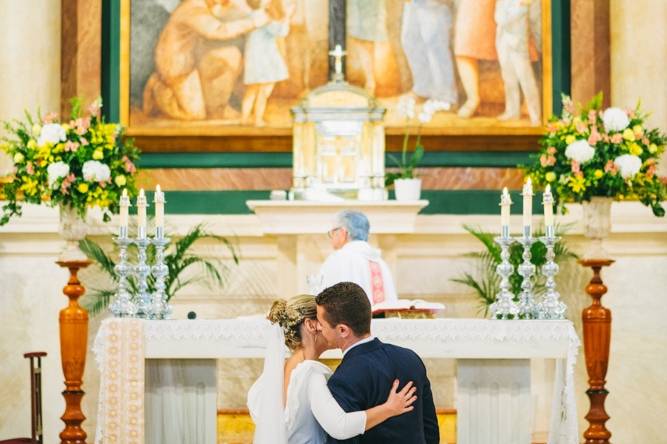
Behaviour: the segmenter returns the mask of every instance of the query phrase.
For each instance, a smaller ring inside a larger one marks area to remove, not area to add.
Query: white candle
[[[543,195],[544,219],[545,227],[552,227],[554,223],[553,214],[553,196],[551,192],[550,185],[547,185],[545,191]]]
[[[164,227],[164,201],[165,203],[164,195],[159,184],[156,187],[154,199],[155,209],[155,226],[156,230]]]
[[[501,227],[509,227],[510,221],[510,208],[512,203],[507,187],[504,187],[501,196],[500,207],[501,205]]]
[[[130,200],[128,194],[127,189],[123,189],[119,204],[120,208],[119,216],[120,222],[120,228],[127,228],[128,224],[128,211],[130,204]]]
[[[144,189],[141,189],[137,200],[138,227],[140,233],[143,227],[143,230],[145,236],[146,220],[146,213],[147,201],[145,195]]]
[[[533,195],[532,186],[532,182],[529,177],[523,187],[522,195],[523,197],[523,227],[530,227],[532,218],[532,199]]]

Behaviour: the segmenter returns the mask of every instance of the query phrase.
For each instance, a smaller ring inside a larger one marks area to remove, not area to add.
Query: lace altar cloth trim
[[[373,334],[388,342],[423,341],[431,343],[449,343],[461,341],[481,342],[487,345],[510,343],[520,345],[547,341],[567,344],[566,356],[557,357],[556,377],[549,440],[549,444],[575,444],[579,441],[574,386],[574,372],[580,341],[570,321],[499,321],[479,319],[446,319],[424,320],[385,319],[373,321],[372,328]],[[128,364],[133,355],[137,357],[136,393],[143,395],[143,359],[138,359],[139,354],[143,357],[145,342],[155,341],[206,340],[220,342],[221,348],[227,343],[239,347],[264,347],[269,325],[267,320],[260,316],[243,318],[216,320],[195,320],[146,321],[122,319],[108,319],[103,321],[94,343],[93,350],[101,373],[100,418],[105,418],[103,400],[108,398],[111,388],[109,380],[113,374],[108,362],[115,356],[109,343],[122,339],[131,343],[133,336],[128,331],[143,331],[143,341],[139,341],[136,349],[129,345],[122,349],[136,354],[121,355],[123,365]],[[136,441],[125,440],[116,442],[143,442],[143,396],[141,396],[141,412],[132,416],[141,418],[140,438]],[[99,420],[98,437],[105,431],[103,422]],[[129,375],[125,366],[121,371],[127,380]],[[97,437],[96,442],[110,442]],[[134,396],[132,391],[126,391],[129,397]],[[122,335],[114,334],[120,328]]]

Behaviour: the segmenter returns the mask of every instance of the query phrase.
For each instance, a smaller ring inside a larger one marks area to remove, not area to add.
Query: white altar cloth
[[[268,321],[260,317],[250,317],[237,319],[148,321],[128,319],[108,319],[103,322],[95,339],[93,349],[101,375],[101,389],[96,442],[144,443],[144,404],[141,399],[136,399],[138,390],[143,390],[144,364],[139,359],[175,359],[262,358],[264,353],[265,336],[268,330]],[[383,341],[413,349],[423,358],[488,359],[515,359],[548,358],[556,359],[556,375],[548,444],[575,444],[579,441],[574,388],[574,368],[580,342],[570,321],[501,321],[478,319],[435,319],[431,320],[377,319],[372,322],[372,333]],[[132,423],[132,437],[113,430],[116,435],[110,438],[110,426],[118,428],[118,421],[113,418],[124,418]],[[119,386],[126,390],[118,411],[107,408],[109,399],[116,399]],[[340,357],[340,351],[328,351],[323,358]],[[127,379],[125,383],[116,381],[118,377]]]

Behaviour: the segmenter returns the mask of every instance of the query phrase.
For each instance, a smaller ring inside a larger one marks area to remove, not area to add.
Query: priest
[[[368,243],[368,239],[370,226],[367,217],[361,212],[347,210],[337,213],[333,227],[328,231],[331,244],[335,251],[330,254],[320,269],[324,289],[341,282],[354,282],[364,289],[372,305],[382,302],[397,301],[397,296],[395,286],[388,266],[382,258],[379,250],[374,248]]]

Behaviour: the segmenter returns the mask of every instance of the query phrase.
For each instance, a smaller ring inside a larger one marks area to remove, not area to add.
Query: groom
[[[371,307],[367,296],[361,287],[352,282],[341,282],[324,290],[316,297],[318,329],[331,348],[340,348],[343,353],[342,361],[328,382],[328,386],[336,400],[346,412],[365,410],[385,402],[394,380],[398,378],[402,386],[412,380],[417,390],[417,399],[411,412],[391,418],[361,435],[345,441],[339,441],[329,437],[327,442],[395,444],[401,443],[428,444],[439,442],[439,430],[430,385],[423,362],[414,351],[385,343],[370,335]]]

